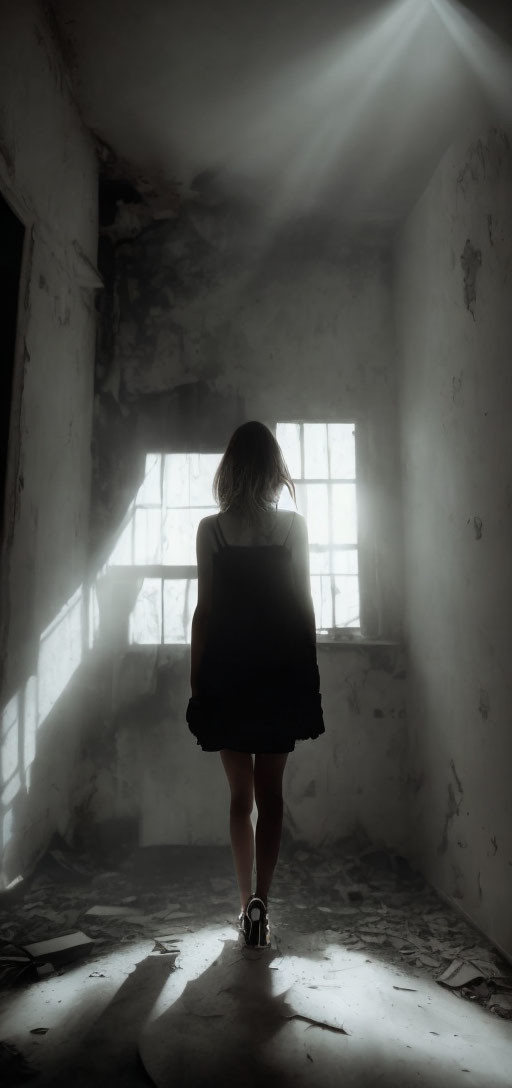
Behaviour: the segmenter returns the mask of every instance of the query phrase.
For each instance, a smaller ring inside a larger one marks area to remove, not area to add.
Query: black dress
[[[218,548],[212,557],[212,600],[203,655],[198,670],[197,696],[190,699],[186,715],[189,728],[204,751],[217,751],[223,748],[253,753],[288,752],[293,751],[296,740],[314,738],[325,732],[321,703],[315,641],[309,619],[296,591],[291,562],[291,552],[287,544],[243,546],[227,544],[217,517],[214,522]]]

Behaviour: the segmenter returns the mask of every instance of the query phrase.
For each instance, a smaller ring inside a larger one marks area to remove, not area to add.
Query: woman
[[[308,539],[305,520],[297,513],[276,509],[283,485],[295,501],[295,490],[279,446],[269,429],[257,421],[241,425],[232,436],[214,478],[214,494],[221,513],[202,519],[197,532],[198,600],[192,623],[191,668],[191,697],[187,711],[188,726],[204,751],[219,751],[231,790],[230,835],[241,900],[239,927],[249,945],[261,947],[269,944],[267,899],[280,847],[283,809],[282,778],[287,758],[298,739],[315,738],[324,732],[316,652],[315,620],[310,588]],[[250,816],[255,798],[258,812],[255,844]],[[256,850],[256,889],[252,894],[254,846]]]

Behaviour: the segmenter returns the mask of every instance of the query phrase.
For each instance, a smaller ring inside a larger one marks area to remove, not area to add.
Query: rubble
[[[268,904],[274,943],[278,947],[281,933],[309,934],[310,948],[328,960],[328,945],[339,944],[353,951],[367,951],[373,958],[406,970],[410,984],[393,988],[414,991],[414,977],[429,977],[448,987],[456,998],[476,1002],[498,1017],[512,1020],[512,970],[499,954],[464,918],[451,909],[419,875],[411,871],[402,857],[346,839],[335,846],[316,851],[288,842],[283,844]],[[122,943],[148,938],[148,955],[168,957],[171,963],[180,955],[180,936],[209,921],[235,924],[239,908],[238,893],[229,851],[220,850],[217,874],[204,870],[204,859],[195,870],[187,861],[185,874],[161,864],[151,872],[138,865],[136,856],[98,872],[91,857],[75,856],[56,845],[31,879],[25,881],[16,905],[0,902],[0,988],[34,978],[34,946],[44,946],[36,961],[41,974],[62,968],[62,961],[44,949],[45,942],[81,937],[91,962]]]

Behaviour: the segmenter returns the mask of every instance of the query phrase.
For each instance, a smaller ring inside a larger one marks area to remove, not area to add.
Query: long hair
[[[269,509],[277,500],[282,486],[286,486],[295,503],[295,488],[279,445],[269,428],[257,421],[250,421],[238,427],[233,434],[214,476],[213,494],[222,512],[233,506],[250,517],[256,518]]]

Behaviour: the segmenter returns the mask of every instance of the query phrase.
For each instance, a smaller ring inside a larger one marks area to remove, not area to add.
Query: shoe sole
[[[259,906],[253,906],[247,913],[246,917],[248,918],[250,927],[248,939],[246,936],[246,942],[249,948],[264,949],[270,947],[270,940],[269,935],[265,930],[265,917],[264,913]],[[258,939],[253,940],[253,926],[255,930],[254,936]]]

